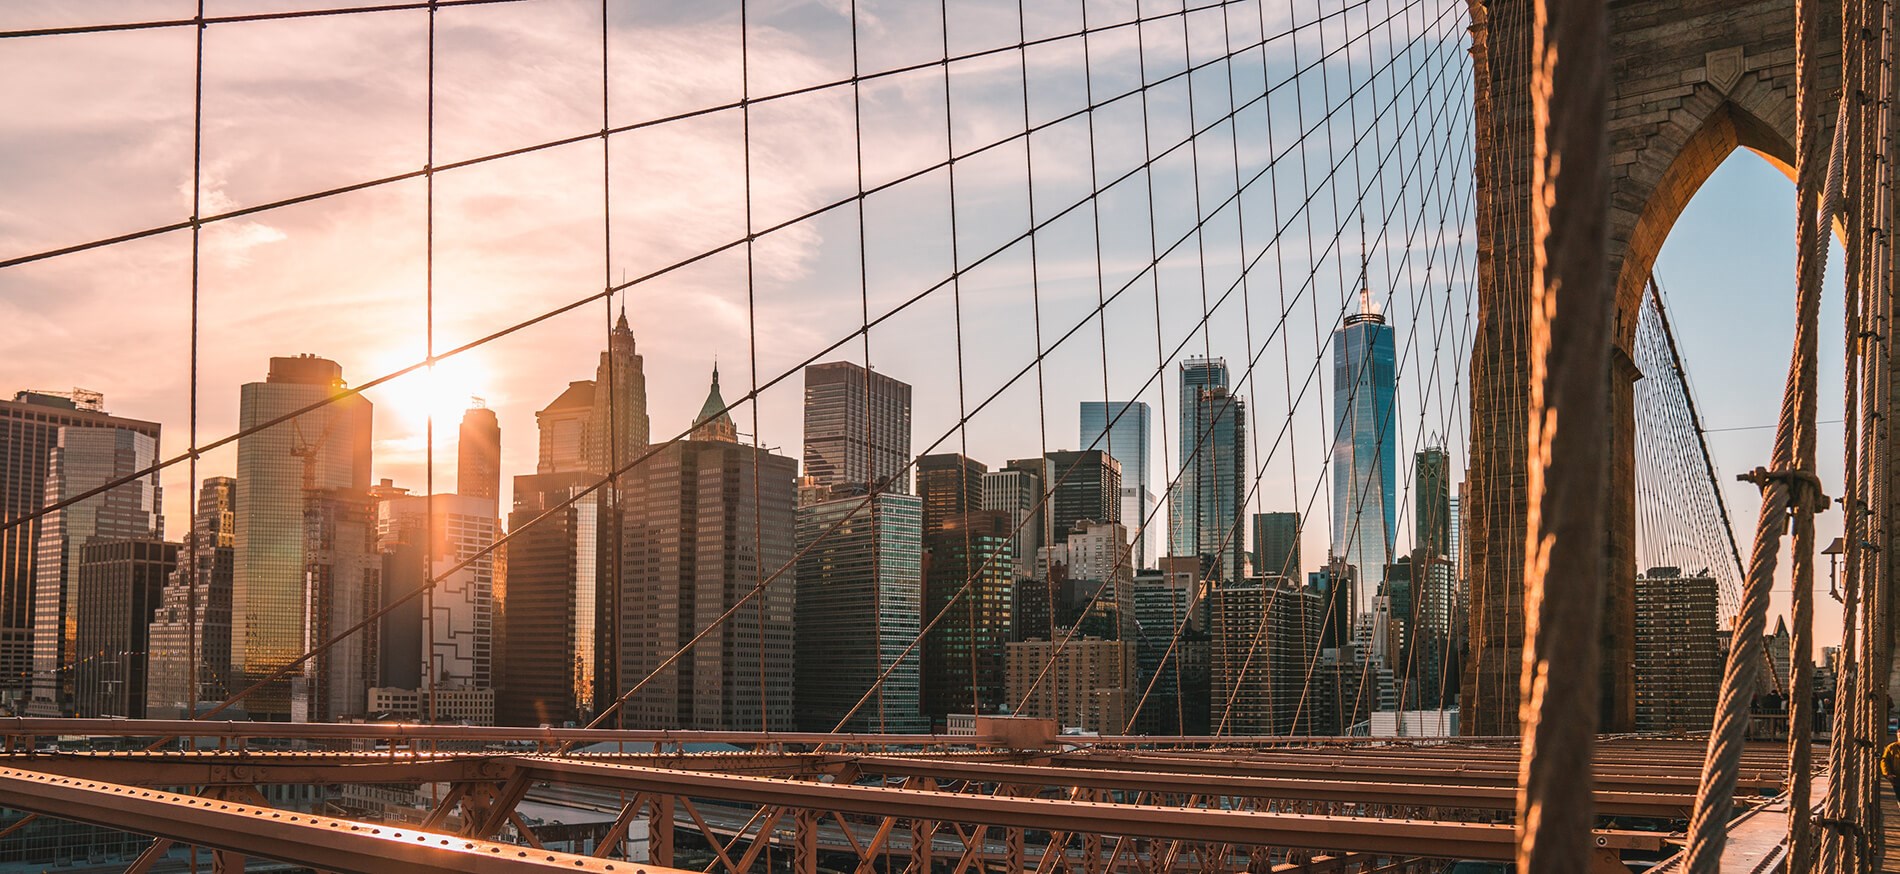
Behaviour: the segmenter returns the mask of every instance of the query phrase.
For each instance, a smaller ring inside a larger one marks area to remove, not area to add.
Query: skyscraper
[[[16,519],[40,509],[45,499],[48,462],[62,427],[122,428],[158,439],[159,425],[111,416],[103,412],[103,397],[95,392],[79,390],[65,394],[19,391],[11,401],[0,400],[0,457],[0,517]],[[31,692],[33,673],[33,607],[39,537],[45,516],[16,527],[0,530],[0,704],[24,702]]]
[[[1397,436],[1394,331],[1370,303],[1369,289],[1362,289],[1360,312],[1347,317],[1333,337],[1334,439],[1330,466],[1333,488],[1331,552],[1355,570],[1362,603],[1367,603],[1385,565],[1392,560],[1396,525],[1395,489]]]
[[[1219,579],[1239,580],[1244,570],[1241,554],[1246,544],[1242,523],[1247,476],[1245,453],[1245,407],[1243,399],[1230,394],[1227,363],[1221,358],[1191,358],[1180,364],[1180,457],[1184,466],[1170,502],[1170,554],[1177,556],[1205,556],[1216,562]]]
[[[384,554],[386,598],[392,602],[422,586],[431,575],[444,575],[430,594],[411,600],[385,616],[379,685],[426,691],[432,688],[492,689],[493,595],[494,555],[475,556],[498,538],[493,502],[488,499],[455,494],[403,495],[378,502],[379,548]],[[433,633],[425,633],[425,605],[433,607]],[[432,681],[420,673],[427,663]],[[425,695],[421,713],[430,712]],[[452,568],[472,559],[471,563],[450,573]],[[424,652],[432,638],[433,649]]]
[[[1045,455],[1046,488],[1051,492],[1047,502],[1045,537],[1050,543],[1065,538],[1078,522],[1121,522],[1122,469],[1116,459],[1103,449],[1070,451],[1050,451]]]
[[[562,725],[583,720],[594,712],[599,658],[597,630],[604,590],[599,572],[599,503],[588,497],[562,505],[593,482],[585,470],[515,476],[509,526],[514,535],[506,546],[507,586],[501,632],[507,643],[507,658],[500,663],[496,721],[505,725]]]
[[[457,493],[466,496],[486,499],[492,502],[498,501],[500,476],[501,433],[496,412],[479,405],[465,411],[460,426],[458,446]]]
[[[795,569],[786,567],[794,559],[797,461],[723,438],[673,442],[627,475],[622,494],[624,588],[621,597],[618,686],[611,690],[616,697],[657,671],[652,681],[630,698],[625,710],[626,727],[725,730],[789,729],[793,725]],[[713,627],[686,656],[663,670],[659,667],[699,632]],[[721,415],[695,422],[696,433],[728,433],[718,425]],[[741,607],[738,603],[774,574],[779,575]],[[709,396],[706,409],[723,408]],[[722,624],[713,625],[728,610],[734,611]]]
[[[348,542],[338,541],[340,548],[356,550],[355,528],[367,525],[371,536],[361,544],[364,560],[374,559],[372,510],[367,497],[371,451],[372,404],[360,396],[347,396],[297,417],[249,435],[239,440],[232,606],[232,669],[239,683],[250,684],[289,664],[307,649],[306,635],[345,616],[314,616],[309,603],[311,594],[327,598],[330,592],[305,590],[312,563],[341,563],[344,587],[362,584],[355,552],[306,555],[306,534],[325,525],[348,529]],[[249,429],[336,395],[345,388],[340,365],[317,356],[272,357],[267,381],[243,385],[240,397],[240,428]],[[290,683],[281,678],[246,699],[251,714],[280,720],[291,715]],[[340,608],[357,602],[352,593],[330,602]]]
[[[840,361],[812,365],[805,367],[804,438],[804,471],[821,484],[834,487],[865,485],[901,494],[910,494],[908,468],[911,461],[911,385],[850,362]]]
[[[177,566],[180,545],[147,538],[130,539],[95,539],[81,549],[69,610],[74,614],[76,660],[72,666],[75,716],[145,718],[149,621],[168,577]]]
[[[1032,575],[1035,557],[1043,542],[1042,475],[1043,466],[1040,459],[1031,459],[1026,463],[1013,461],[1003,468],[983,475],[983,510],[1008,512],[1012,529],[1016,532],[1013,543],[1017,578],[1021,579]]]
[[[1716,581],[1709,573],[1685,573],[1677,567],[1655,567],[1635,580],[1636,602],[1635,696],[1637,728],[1641,731],[1703,731],[1713,723],[1724,663],[1719,634]],[[1785,682],[1784,659],[1775,665],[1783,680],[1767,680],[1762,684],[1772,689]]]
[[[207,477],[202,483],[187,545],[179,551],[179,566],[167,581],[148,631],[146,716],[159,719],[191,718],[199,701],[221,701],[231,692],[229,681],[231,654],[231,610],[236,482],[230,477]],[[196,669],[196,691],[192,689],[194,664]]]
[[[1213,733],[1224,735],[1310,734],[1314,720],[1313,709],[1305,694],[1309,665],[1317,654],[1318,627],[1323,606],[1319,594],[1282,577],[1254,577],[1238,583],[1227,582],[1215,587],[1212,607],[1211,686],[1208,722]]]
[[[996,713],[1005,703],[1007,663],[1006,645],[1013,631],[1014,562],[1008,513],[987,510],[947,520],[942,530],[925,538],[926,578],[924,617],[927,626],[936,621],[923,644],[924,655],[922,689],[924,712],[934,724],[942,723],[949,713]]]
[[[75,598],[83,550],[94,541],[159,538],[162,534],[161,497],[156,473],[105,493],[48,513],[41,518],[35,568],[32,700],[28,708],[29,715],[62,716],[73,712],[73,667],[77,660]],[[46,507],[155,464],[158,454],[157,425],[146,428],[61,426],[47,457],[44,498]]]
[[[941,530],[945,520],[984,509],[984,478],[988,468],[984,463],[955,453],[924,455],[916,461],[917,493],[922,500],[922,533],[926,536]]]
[[[377,523],[375,503],[364,488],[307,489],[302,496],[302,557],[301,624],[293,652],[313,648],[364,621],[382,606],[382,558],[376,547]],[[300,666],[288,685],[288,717],[293,722],[331,722],[367,713],[369,689],[377,682],[379,637],[374,625],[322,650]],[[255,643],[260,623],[254,622],[248,640]],[[254,677],[262,668],[252,667]]]
[[[589,423],[593,414],[596,386],[593,380],[571,381],[566,390],[547,406],[536,413],[539,444],[537,474],[549,474],[591,471],[588,443]]]
[[[1430,548],[1432,554],[1449,558],[1453,556],[1453,530],[1456,524],[1452,515],[1453,500],[1451,494],[1449,459],[1444,447],[1425,447],[1415,454],[1414,490],[1416,507],[1414,513],[1415,527],[1414,548]]]
[[[1277,576],[1298,582],[1303,577],[1300,547],[1300,514],[1288,511],[1253,514],[1253,554],[1254,574],[1258,576]]]
[[[1099,449],[1109,452],[1120,464],[1122,471],[1121,499],[1121,522],[1132,532],[1142,530],[1132,544],[1136,569],[1148,567],[1155,554],[1150,545],[1154,539],[1154,531],[1164,526],[1162,520],[1149,518],[1155,505],[1150,476],[1150,407],[1141,401],[1081,401],[1080,406],[1079,445],[1084,449]]]
[[[628,464],[649,446],[650,434],[643,356],[638,353],[623,307],[609,337],[608,348],[600,353],[586,432],[585,452],[592,472],[603,475]]]
[[[1141,707],[1139,727],[1150,734],[1203,735],[1208,733],[1210,606],[1200,560],[1195,557],[1162,557],[1159,570],[1142,572],[1133,579],[1134,612],[1137,623],[1138,689],[1147,690],[1148,702]]]
[[[844,730],[870,732],[926,732],[920,701],[921,654],[914,649],[899,661],[921,628],[923,607],[921,500],[915,496],[886,493],[868,497],[860,487],[829,494],[800,508],[797,515],[798,559],[796,587],[796,700],[799,731],[831,731],[888,670],[883,683],[844,726]]]

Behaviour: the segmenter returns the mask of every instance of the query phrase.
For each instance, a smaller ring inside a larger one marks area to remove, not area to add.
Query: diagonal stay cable
[[[338,633],[323,643],[288,663],[277,668],[242,691],[209,710],[199,718],[207,718],[221,712],[237,702],[242,700],[270,683],[280,679],[305,662],[380,619],[398,607],[432,589],[443,580],[511,542],[515,536],[555,514],[563,511],[613,480],[645,462],[673,444],[691,435],[690,427],[665,442],[651,446],[637,457],[584,488],[577,490],[562,501],[551,506],[538,515],[452,566],[424,581],[418,588],[387,604],[354,625]],[[945,279],[899,305],[876,320],[860,327],[803,361],[726,405],[720,412],[727,412],[742,403],[754,401],[761,393],[801,370],[807,364],[814,362],[907,307],[948,284],[951,280]],[[1110,183],[1108,187],[1090,193],[1044,221],[971,263],[963,266],[957,271],[958,275],[972,270],[1072,211],[1100,196],[1104,192],[1118,183],[1127,180],[1143,170],[1151,161],[1134,168]],[[748,602],[774,580],[781,576],[787,568],[795,566],[798,556],[794,556],[792,560],[769,576],[750,592],[734,603],[732,607],[697,635],[651,674],[648,679],[672,664],[695,643],[740,607]],[[1071,337],[1100,312],[1099,308],[1086,316],[1045,351],[1044,357]],[[968,415],[973,417],[1011,385],[1035,366],[1032,362],[988,399],[971,410]],[[1189,136],[1169,149],[1155,156],[1154,160],[1158,160],[1224,120],[1217,119],[1206,128],[1191,132]],[[322,406],[330,400],[291,413],[272,422],[274,423],[289,419],[308,411]],[[1186,241],[1192,234],[1192,230],[1169,248],[1169,252]],[[472,344],[435,357],[439,360],[465,348],[471,348]],[[429,362],[422,362],[407,368],[397,374],[423,367]],[[851,517],[848,513],[833,525],[832,531]],[[1130,281],[1130,286],[1154,266],[1150,266]],[[640,687],[636,687],[620,698],[622,703]],[[1246,105],[1266,99],[1271,90]],[[1297,72],[1294,77],[1282,82],[1281,87],[1297,80]],[[394,378],[392,375],[373,380],[371,384]],[[591,295],[579,303],[583,304],[600,296]],[[813,542],[820,542],[832,532],[828,531]],[[950,435],[947,434],[932,446],[932,450]],[[371,385],[367,384],[352,391],[359,392]],[[1409,7],[1417,4],[1422,0],[1411,0]],[[636,284],[639,280],[624,284],[620,287]],[[1315,131],[1319,125],[1327,120],[1323,119],[1314,126]],[[238,435],[234,436],[219,442],[228,442]],[[603,716],[614,710],[601,711]],[[213,448],[209,444],[199,450]],[[875,493],[863,499],[867,502]],[[346,396],[342,393],[331,398]],[[1323,57],[1314,63],[1324,62]],[[1108,302],[1114,302],[1112,296]],[[260,430],[254,427],[251,431]]]
[[[34,511],[0,521],[0,531],[5,531],[76,503],[109,491],[185,461],[194,454],[199,455],[235,442],[243,437],[261,432],[365,391],[528,328],[617,293],[691,266],[721,253],[745,246],[747,242],[803,223],[840,208],[862,201],[872,195],[892,189],[904,183],[930,174],[946,167],[955,160],[965,160],[1073,119],[1141,93],[1144,88],[1136,88],[1116,95],[1098,103],[1050,120],[1028,131],[1011,134],[953,158],[937,162],[871,188],[821,206],[743,237],[732,240],[621,283],[564,304],[437,354],[430,358],[407,365],[281,415],[196,447],[193,451],[181,454],[117,478],[63,500],[45,505]],[[1071,212],[1135,176],[1152,163],[1163,159],[1205,131],[1193,131],[1188,137],[1113,180],[1107,185],[1072,203],[1060,211],[961,268],[956,276],[974,269],[1007,251],[1033,234],[1060,220]],[[927,288],[884,313],[760,386],[762,391],[800,371],[802,367],[826,355],[951,283],[953,276]],[[346,190],[359,190],[382,182],[373,181],[280,202],[276,204],[248,208],[202,219],[199,224],[251,214],[291,203],[298,203]],[[1246,51],[1294,36],[1300,28],[1315,26],[1321,22],[1309,22],[1287,31],[1279,33],[1238,50]],[[431,172],[437,173],[504,155],[525,153],[539,147],[528,148],[458,163],[436,166]],[[1308,67],[1295,72],[1272,90],[1295,83]],[[1155,85],[1192,73],[1191,68],[1157,81]],[[604,134],[590,134],[561,142],[580,142],[599,137]],[[1271,90],[1239,108],[1243,111],[1255,102],[1263,100],[1271,94]],[[422,178],[425,170],[402,174],[401,178]],[[111,241],[119,242],[149,235],[146,231]],[[23,262],[20,258],[13,261],[0,262],[0,268]],[[671,119],[690,117],[698,113],[686,113]],[[44,254],[24,259],[33,260],[52,255]],[[943,63],[940,59],[924,66],[933,66]],[[1221,60],[1216,58],[1201,66],[1217,63]],[[1363,5],[1370,0],[1358,0],[1354,5]],[[186,222],[177,227],[190,227],[192,223]],[[1323,57],[1312,62],[1318,64],[1324,61]]]
[[[561,137],[436,165],[433,173],[452,171],[520,156],[757,105],[934,68],[945,62],[939,58],[843,79],[832,80],[769,94],[709,105],[623,125]],[[306,193],[198,218],[199,225],[216,223],[424,177],[431,169],[420,168]],[[1,269],[187,229],[194,223],[190,219],[153,226],[112,236],[0,260]],[[1142,23],[1186,14],[1244,0],[1221,0],[1209,5],[1101,26],[1095,32],[1106,32]],[[960,63],[1017,51],[1020,46],[1012,44],[973,51],[950,58],[949,63]],[[1053,44],[1085,35],[1079,31],[1039,38],[1023,45]],[[741,239],[711,251],[734,248],[744,243]],[[1024,135],[1023,133],[984,148],[1002,145]],[[817,210],[821,212],[844,205],[848,200]],[[1293,36],[1289,30],[1270,39]],[[1135,95],[1131,91],[1107,102]]]

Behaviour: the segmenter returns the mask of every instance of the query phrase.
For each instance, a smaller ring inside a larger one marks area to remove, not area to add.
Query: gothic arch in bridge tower
[[[1737,149],[1749,149],[1793,179],[1795,124],[1792,63],[1749,70],[1742,46],[1709,55],[1703,68],[1685,73],[1703,80],[1655,92],[1611,100],[1612,187],[1608,249],[1617,302],[1618,345],[1626,348],[1633,338],[1640,301],[1654,263],[1682,211],[1716,169]]]
[[[1477,173],[1479,320],[1471,360],[1470,466],[1465,486],[1470,634],[1461,699],[1463,730],[1472,735],[1516,734],[1524,620],[1522,587],[1526,504],[1527,332],[1532,256],[1530,224],[1533,131],[1530,107],[1530,1],[1471,0]],[[1611,0],[1607,122],[1611,172],[1608,276],[1617,297],[1617,337],[1624,350],[1633,339],[1640,299],[1650,269],[1682,209],[1723,160],[1739,148],[1751,149],[1787,172],[1793,163],[1795,131],[1795,0]],[[1611,474],[1599,688],[1601,730],[1622,731],[1634,728],[1634,444],[1632,383],[1638,374],[1626,353],[1612,363],[1613,416],[1602,428]],[[1821,25],[1819,88],[1827,101],[1838,86],[1838,8]]]

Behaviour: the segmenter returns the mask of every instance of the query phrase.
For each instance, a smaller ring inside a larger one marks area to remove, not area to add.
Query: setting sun
[[[376,405],[405,425],[411,425],[420,431],[432,414],[439,430],[445,424],[452,429],[465,411],[476,404],[488,383],[488,374],[473,358],[459,357],[440,361],[431,368],[420,369],[372,389],[368,393]]]

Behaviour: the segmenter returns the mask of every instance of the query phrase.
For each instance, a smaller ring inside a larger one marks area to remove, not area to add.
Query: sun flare
[[[481,397],[488,380],[486,371],[470,358],[452,358],[439,362],[431,368],[422,368],[373,389],[370,394],[377,407],[385,407],[400,422],[421,432],[432,415],[439,437],[445,427],[453,431],[466,409],[482,404]]]

